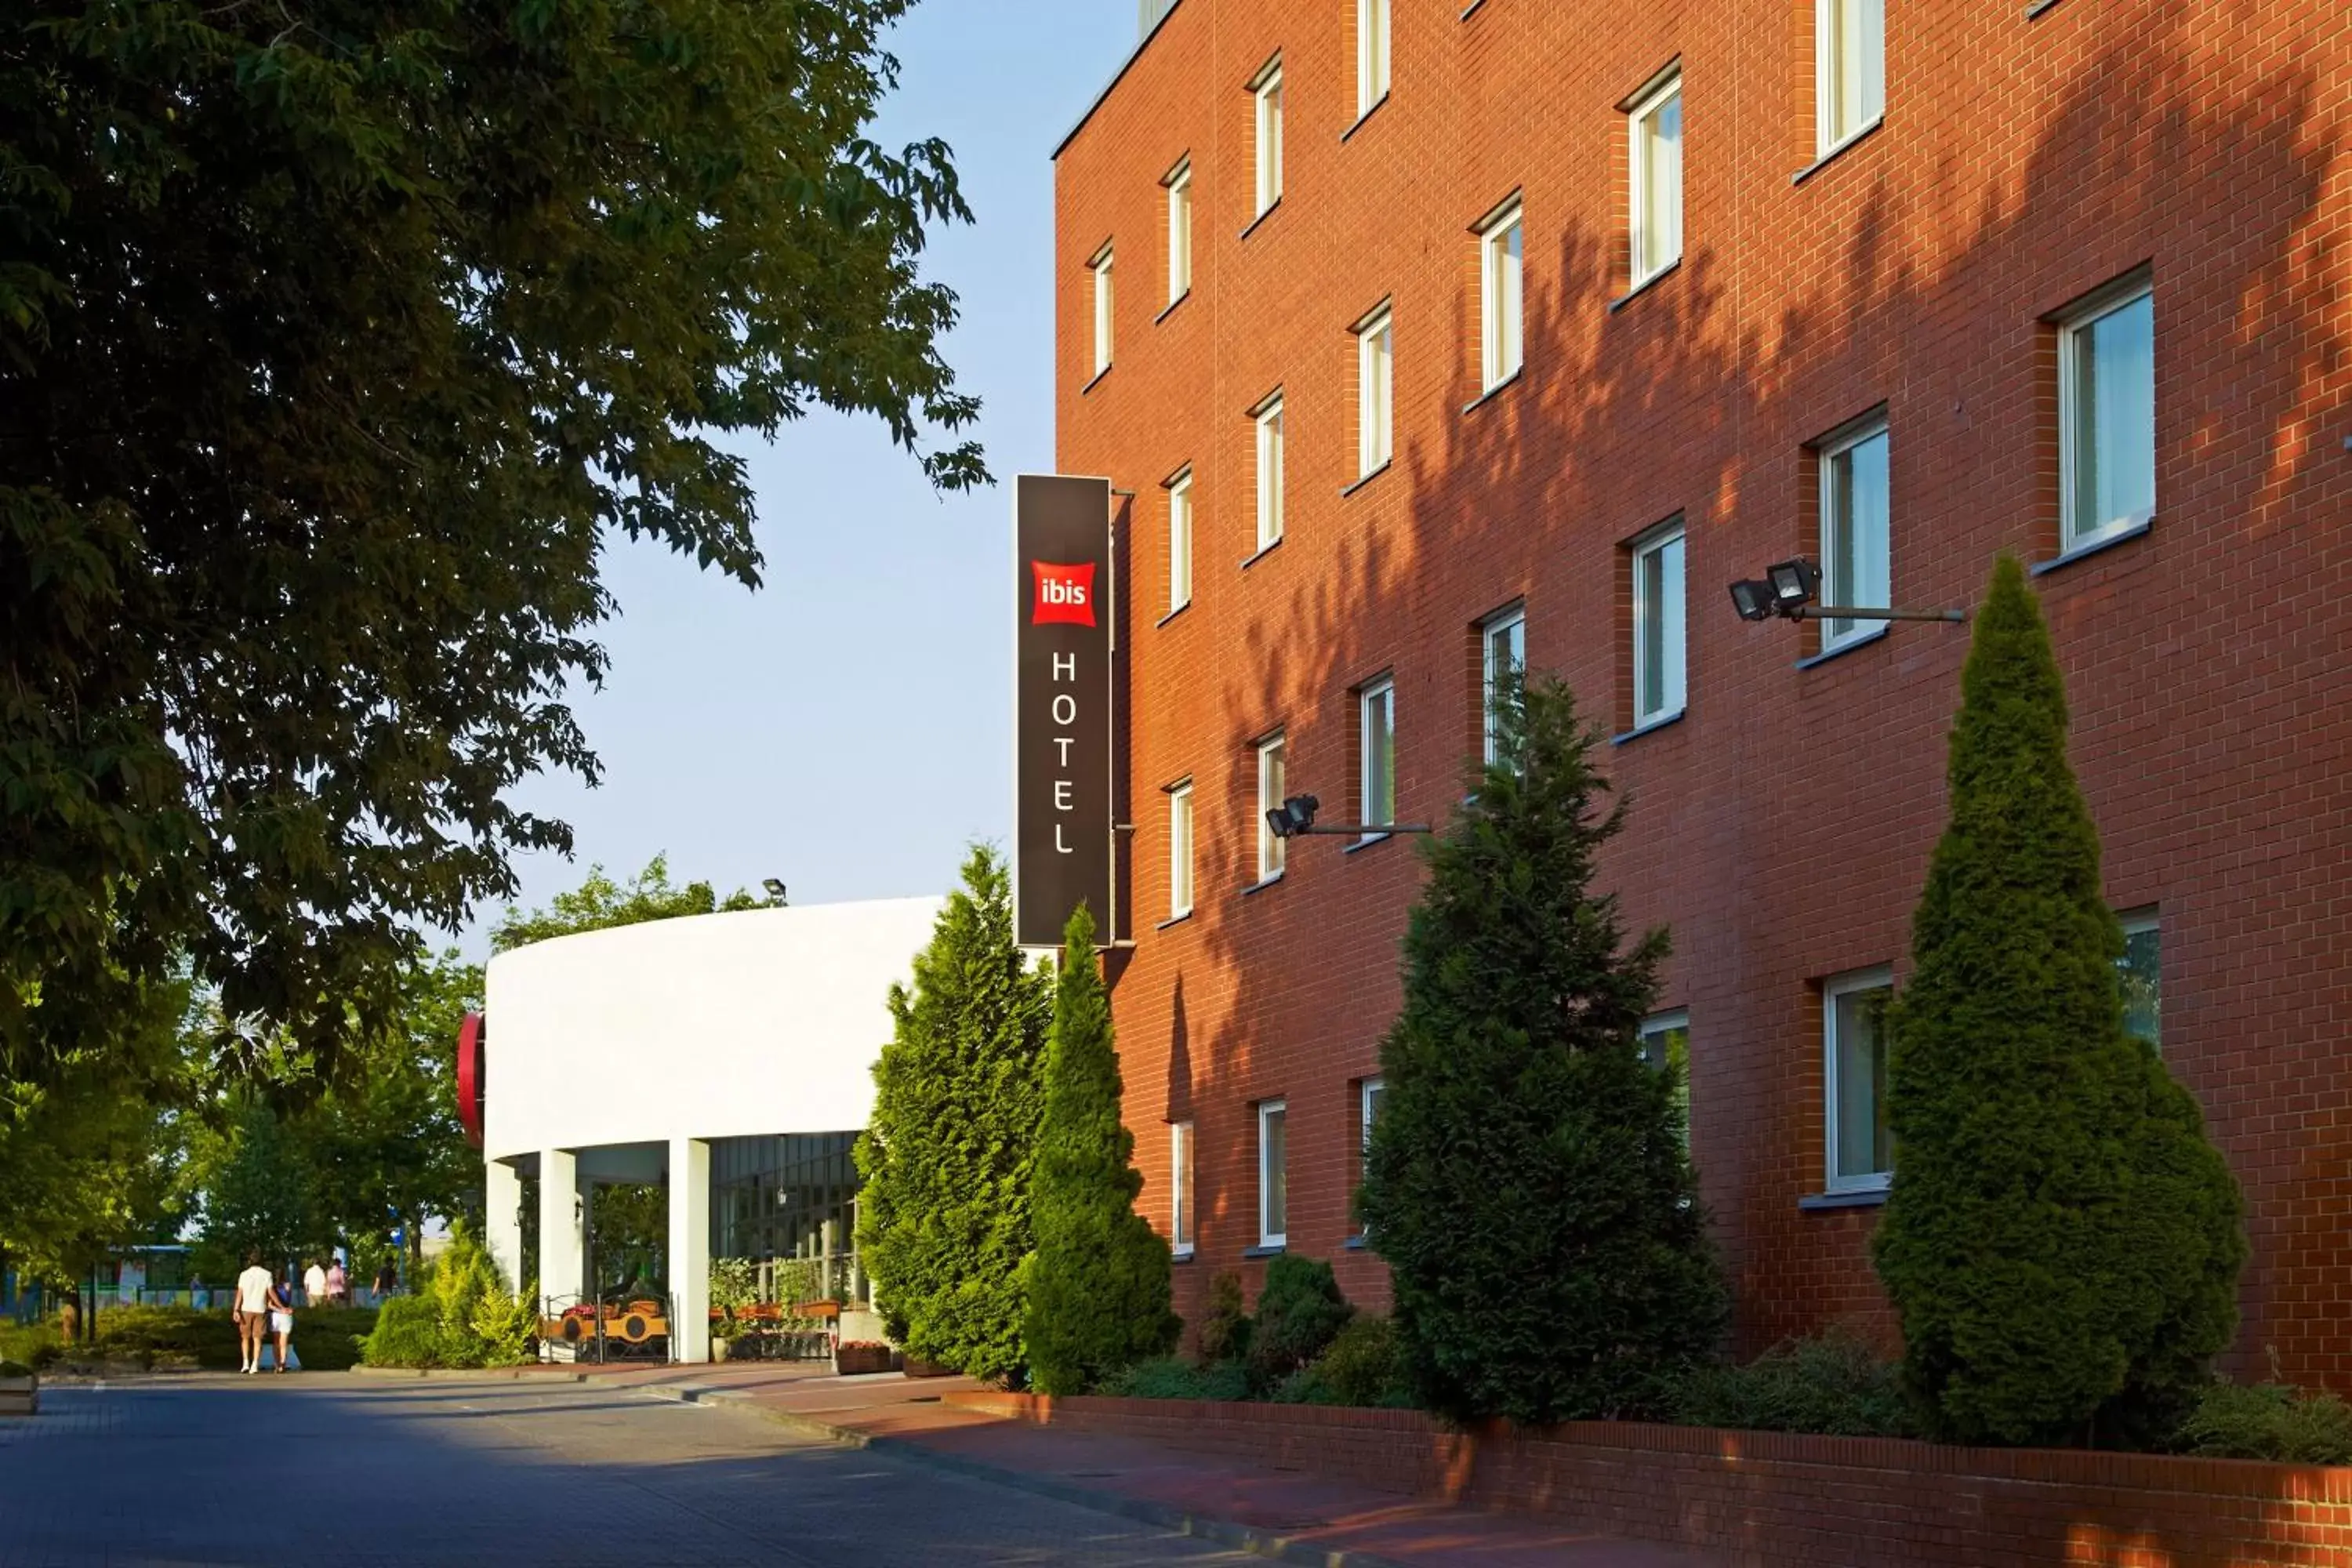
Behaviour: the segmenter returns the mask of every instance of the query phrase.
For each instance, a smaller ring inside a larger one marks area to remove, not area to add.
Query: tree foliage
[[[1082,905],[1070,918],[1055,984],[1045,1070],[1045,1110],[1032,1196],[1036,1248],[1027,1264],[1024,1336],[1033,1386],[1047,1394],[1085,1393],[1112,1373],[1170,1350],[1181,1325],[1171,1308],[1171,1256],[1167,1241],[1133,1208],[1142,1178],[1132,1163],[1133,1136],[1121,1121],[1121,1085],[1107,991],[1095,952],[1093,916]]]
[[[1624,806],[1601,807],[1607,785],[1590,760],[1600,735],[1580,721],[1571,694],[1555,681],[1533,681],[1499,708],[1507,760],[1486,769],[1474,798],[1427,850],[1430,876],[1404,938],[1404,1007],[1381,1047],[1384,1095],[1360,1202],[1373,1246],[1391,1265],[1395,1321],[1421,1402],[1455,1419],[1504,1416],[1532,1425],[1624,1412],[1648,1399],[1661,1373],[1715,1350],[1727,1320],[1727,1294],[1710,1248],[1688,1159],[1675,1072],[1645,1064],[1638,1034],[1668,942],[1660,930],[1626,947],[1614,897],[1590,891],[1601,847],[1621,830]]]
[[[257,1050],[286,1032],[320,1064],[398,1006],[398,964],[511,885],[514,852],[569,847],[569,829],[509,800],[515,783],[547,767],[597,773],[563,689],[604,675],[602,551],[615,534],[652,540],[751,586],[761,574],[746,466],[721,440],[765,436],[814,405],[877,416],[919,458],[944,487],[984,479],[978,449],[955,437],[978,413],[938,353],[954,297],[917,270],[927,229],[970,216],[941,142],[885,150],[866,131],[897,69],[879,40],[910,0],[66,0],[13,9],[0,37],[0,1068],[43,1077],[182,960]]]
[[[2126,1032],[2117,971],[2124,938],[2102,892],[2098,836],[2067,760],[2063,685],[2039,610],[2017,560],[2002,556],[1977,621],[1949,752],[1950,821],[1936,849],[1913,931],[1913,972],[1890,1013],[1889,1116],[1895,1149],[1894,1185],[1874,1243],[1877,1266],[1904,1323],[1906,1380],[1936,1434],[1960,1440],[2021,1443],[2153,1436],[2183,1411],[2235,1330],[2235,1281],[2245,1255],[2239,1190],[2205,1137],[2199,1109],[2147,1043]]]
[[[888,1000],[895,1030],[874,1069],[877,1091],[871,1121],[856,1151],[862,1176],[857,1243],[890,1331],[913,1355],[988,1380],[1013,1376],[1024,1366],[1021,1265],[1032,1248],[1031,1185],[1044,1103],[1045,1042],[1053,1009],[1052,980],[1014,944],[1009,874],[1003,861],[987,847],[976,847],[914,968],[912,988],[894,985]]]
[[[698,880],[680,887],[671,884],[666,854],[657,854],[626,883],[615,881],[600,864],[593,864],[579,888],[555,895],[547,908],[527,911],[510,906],[492,930],[492,951],[501,952],[551,938],[659,920],[762,908],[762,900],[740,888],[720,901],[711,883]]]

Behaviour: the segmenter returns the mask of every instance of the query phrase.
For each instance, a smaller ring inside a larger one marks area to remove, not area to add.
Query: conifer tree
[[[1050,977],[1014,945],[1008,875],[1003,860],[985,846],[973,847],[927,948],[915,960],[912,988],[893,985],[889,999],[895,1034],[876,1065],[876,1107],[856,1154],[865,1180],[856,1239],[889,1331],[918,1357],[982,1378],[1006,1378],[1024,1366],[1021,1265],[1033,1246],[1030,1185],[1044,1103],[1045,1045],[1051,1007]]]
[[[1121,1119],[1121,1084],[1106,988],[1097,960],[1092,917],[1082,905],[1069,921],[1055,994],[1045,1079],[1045,1110],[1032,1198],[1037,1248],[1029,1264],[1026,1338],[1032,1386],[1047,1394],[1084,1393],[1114,1371],[1171,1350],[1181,1325],[1171,1308],[1171,1253],[1166,1240],[1133,1208],[1142,1180],[1132,1162],[1133,1138]]]
[[[1373,1131],[1361,1209],[1373,1246],[1391,1265],[1395,1322],[1419,1400],[1456,1420],[1502,1415],[1528,1425],[1629,1412],[1644,1405],[1660,1373],[1716,1351],[1727,1319],[1727,1299],[1696,1196],[1675,1067],[1645,1063],[1639,1034],[1668,941],[1662,930],[1626,945],[1614,896],[1590,891],[1600,850],[1623,823],[1590,757],[1600,733],[1580,721],[1572,695],[1557,681],[1538,681],[1498,708],[1507,760],[1486,769],[1475,797],[1427,851],[1430,877],[1404,939],[1404,1008],[1382,1046],[1383,1108]]]
[[[2237,1185],[2203,1134],[2200,1110],[2147,1043],[2126,1032],[2117,970],[2123,935],[2103,895],[2098,836],[2067,761],[2065,696],[2050,640],[2019,562],[2003,555],[1976,624],[1949,750],[1949,823],[1936,849],[1913,931],[1913,971],[1890,1012],[1889,1117],[1895,1152],[1893,1187],[1874,1243],[1877,1266],[1904,1325],[1906,1380],[1933,1433],[1958,1441],[2024,1443],[2160,1436],[2235,1330],[2234,1287],[2245,1253]]]

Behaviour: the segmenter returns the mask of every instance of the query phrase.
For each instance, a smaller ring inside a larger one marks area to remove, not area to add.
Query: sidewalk
[[[1265,1470],[1131,1438],[1058,1430],[942,1403],[946,1394],[982,1386],[967,1378],[908,1379],[895,1373],[840,1379],[815,1363],[698,1367],[583,1368],[596,1381],[667,1397],[733,1405],[842,1440],[884,1447],[901,1457],[1227,1542],[1271,1557],[1341,1568],[1381,1568],[1384,1564],[1463,1563],[1489,1568],[1726,1568],[1726,1559],[1675,1547],[1597,1535],[1554,1520],[1451,1507],[1291,1470]]]

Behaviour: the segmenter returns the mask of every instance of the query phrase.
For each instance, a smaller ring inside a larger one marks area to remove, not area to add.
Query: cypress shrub
[[[1913,929],[1913,972],[1889,1014],[1888,1112],[1895,1147],[1894,1184],[1874,1244],[1877,1267],[1904,1325],[1906,1381],[1932,1435],[1967,1442],[2147,1441],[2169,1430],[2208,1380],[2210,1363],[2235,1331],[2234,1282],[2245,1255],[2238,1188],[2203,1131],[2198,1105],[2168,1074],[2152,1047],[2126,1031],[2117,969],[2124,939],[2102,893],[2099,840],[2066,758],[2067,708],[2049,637],[2018,561],[2002,556],[1977,621],[1948,753],[1949,823],[1936,849]]]
[[[1133,1139],[1120,1117],[1121,1086],[1107,992],[1095,952],[1093,919],[1082,905],[1068,923],[1055,988],[1045,1073],[1045,1114],[1033,1188],[1035,1251],[1028,1261],[1025,1336],[1032,1385],[1048,1394],[1084,1393],[1125,1366],[1169,1352],[1181,1325],[1171,1308],[1171,1255],[1167,1242],[1133,1208],[1142,1180],[1132,1162]]]
[[[1260,1391],[1271,1389],[1319,1357],[1355,1313],[1346,1300],[1328,1262],[1285,1253],[1269,1261],[1247,1354],[1252,1384]]]
[[[877,1089],[872,1117],[855,1151],[863,1177],[856,1240],[888,1332],[914,1356],[986,1380],[1011,1377],[1024,1366],[1021,1263],[1033,1247],[1029,1191],[1044,1100],[1045,1040],[1051,1008],[1050,976],[1029,963],[1014,942],[1008,873],[1002,859],[985,846],[973,847],[926,949],[915,958],[912,989],[894,984],[888,997],[894,1033],[874,1068]]]
[[[1528,1425],[1633,1412],[1653,1399],[1662,1373],[1717,1349],[1729,1310],[1685,1151],[1676,1066],[1647,1066],[1637,1037],[1668,942],[1662,930],[1626,945],[1614,897],[1589,891],[1600,848],[1622,829],[1623,803],[1603,805],[1607,785],[1591,762],[1601,734],[1580,721],[1571,693],[1548,679],[1498,707],[1509,761],[1488,768],[1454,823],[1425,847],[1430,875],[1404,939],[1404,1008],[1381,1047],[1386,1099],[1373,1131],[1361,1205],[1373,1247],[1391,1264],[1395,1325],[1419,1402],[1457,1421],[1501,1415]]]
[[[1254,1325],[1247,1312],[1242,1283],[1236,1273],[1223,1271],[1212,1278],[1207,1304],[1198,1330],[1198,1351],[1201,1365],[1208,1367],[1229,1362],[1239,1363],[1246,1358]]]

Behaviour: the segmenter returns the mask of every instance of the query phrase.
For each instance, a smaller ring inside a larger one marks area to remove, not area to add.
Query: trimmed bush
[[[894,985],[889,997],[894,1033],[876,1066],[873,1117],[856,1151],[866,1183],[859,1199],[858,1245],[891,1334],[915,1357],[988,1380],[1011,1377],[1024,1367],[1022,1261],[1034,1246],[1030,1188],[1043,1109],[1045,1041],[1052,1011],[1051,977],[1014,946],[1008,873],[1001,858],[985,847],[973,848],[927,948],[916,957],[912,990]]]
[[[1402,1348],[1392,1322],[1388,1318],[1359,1312],[1339,1332],[1310,1370],[1328,1391],[1333,1403],[1349,1405],[1391,1407],[1409,1405],[1412,1398]]]
[[[1238,1275],[1226,1270],[1212,1278],[1207,1306],[1197,1334],[1198,1358],[1202,1366],[1245,1361],[1254,1327],[1246,1310],[1243,1286]]]
[[[388,1300],[359,1347],[366,1365],[408,1367],[478,1367],[517,1364],[526,1359],[539,1326],[532,1291],[510,1293],[497,1267],[478,1242],[462,1225],[456,1226],[449,1246],[435,1264],[428,1285],[420,1294]],[[297,1353],[302,1345],[298,1318]]]
[[[1246,1359],[1252,1383],[1259,1390],[1271,1389],[1303,1370],[1321,1355],[1355,1312],[1347,1303],[1328,1262],[1283,1253],[1268,1263]]]
[[[2333,1393],[2306,1391],[2273,1384],[2249,1386],[2218,1384],[2204,1389],[2177,1434],[2176,1446],[2183,1452],[2201,1456],[2313,1465],[2352,1466],[2352,1405]]]
[[[373,1330],[364,1337],[360,1347],[362,1363],[370,1366],[425,1368],[439,1365],[442,1348],[439,1305],[431,1296],[393,1297],[381,1304]]]
[[[35,1375],[34,1367],[19,1363],[11,1361],[0,1361],[0,1378],[14,1379],[26,1379]]]
[[[2124,939],[2103,894],[2098,837],[2067,760],[2063,685],[2038,607],[2016,558],[2002,556],[1977,621],[1949,751],[1949,814],[1913,926],[1913,973],[1889,1012],[1888,1114],[1895,1145],[1893,1189],[1874,1241],[1877,1268],[1903,1322],[1906,1378],[1932,1435],[1967,1443],[2150,1442],[2169,1432],[2210,1378],[2210,1363],[2234,1333],[2236,1279],[2246,1253],[2238,1186],[2203,1132],[2200,1110],[2147,1043],[2126,1032],[2117,970]]]
[[[1373,1129],[1360,1205],[1375,1249],[1391,1264],[1395,1321],[1420,1403],[1455,1421],[1502,1415],[1527,1426],[1633,1413],[1653,1394],[1662,1371],[1716,1353],[1729,1311],[1686,1152],[1676,1068],[1648,1065],[1638,1036],[1668,943],[1663,930],[1626,945],[1614,896],[1590,891],[1601,848],[1623,826],[1591,757],[1602,734],[1580,721],[1570,691],[1547,679],[1496,705],[1504,753],[1444,832],[1423,847],[1430,873],[1404,939],[1404,1009],[1382,1045],[1383,1107]]]
[[[1230,1363],[1203,1368],[1175,1357],[1154,1357],[1122,1369],[1105,1379],[1100,1392],[1108,1395],[1155,1399],[1239,1401],[1248,1397],[1247,1376],[1243,1367]]]
[[[1744,1366],[1695,1366],[1668,1377],[1663,1404],[1671,1419],[1685,1425],[1835,1436],[1917,1436],[1918,1426],[1897,1366],[1883,1360],[1859,1337],[1833,1331],[1820,1337],[1785,1341]]]
[[[1045,1113],[1031,1199],[1037,1248],[1027,1263],[1024,1336],[1033,1385],[1047,1394],[1084,1393],[1119,1369],[1169,1352],[1181,1325],[1171,1307],[1171,1255],[1167,1242],[1133,1209],[1142,1178],[1132,1163],[1133,1137],[1120,1118],[1121,1085],[1108,997],[1095,949],[1093,919],[1082,905],[1068,922],[1056,986],[1046,1067]]]

